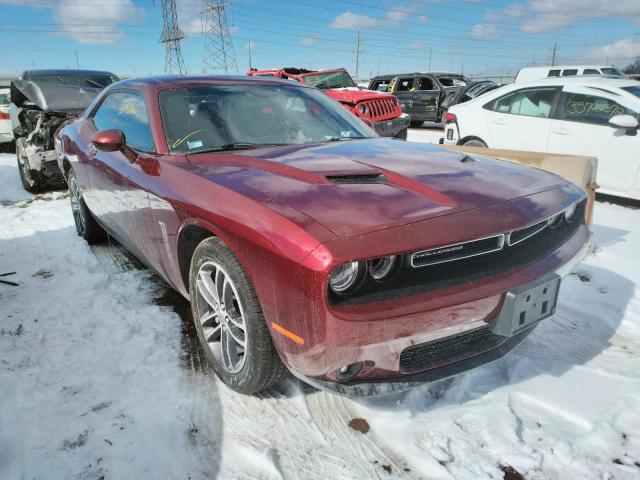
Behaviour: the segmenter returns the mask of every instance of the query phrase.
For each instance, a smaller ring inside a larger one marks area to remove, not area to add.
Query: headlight
[[[389,279],[396,272],[399,265],[399,257],[395,255],[374,259],[369,261],[369,273],[372,279],[379,282],[382,282]]]
[[[362,115],[365,115],[369,113],[369,111],[368,107],[364,104],[359,104],[357,108],[358,112]]]
[[[575,214],[576,210],[577,204],[574,203],[574,204],[567,208],[564,213],[565,220],[568,222],[571,222]]]
[[[365,264],[362,262],[348,262],[335,269],[330,276],[329,283],[331,290],[338,295],[344,295],[358,288],[361,284],[366,272]]]

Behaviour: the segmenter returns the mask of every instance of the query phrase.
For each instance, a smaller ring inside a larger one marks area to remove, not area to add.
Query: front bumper
[[[456,375],[501,358],[523,340],[535,328],[535,324],[525,327],[511,336],[502,336],[492,332],[495,319],[501,318],[505,308],[505,294],[516,286],[513,279],[517,278],[520,285],[527,285],[549,275],[566,276],[580,263],[588,252],[590,235],[584,226],[575,235],[553,255],[526,267],[517,273],[511,273],[509,281],[512,286],[505,289],[504,293],[461,303],[448,307],[395,318],[387,318],[377,322],[345,320],[336,317],[332,318],[334,333],[339,333],[340,345],[324,343],[315,345],[303,355],[308,361],[311,357],[316,360],[311,366],[308,362],[304,371],[296,369],[295,365],[302,357],[290,356],[288,363],[294,375],[313,386],[349,396],[363,396],[382,395],[412,388],[419,385]],[[409,371],[402,367],[403,354],[408,349],[423,347],[429,352],[437,352],[433,366]],[[358,364],[358,371],[351,379],[339,380],[339,367]],[[360,344],[365,331],[369,340],[364,344]],[[441,351],[441,347],[455,350],[454,354]]]
[[[387,137],[393,137],[395,136],[404,129],[408,128],[410,121],[410,115],[403,113],[399,117],[389,120],[374,123],[374,129],[380,136]]]

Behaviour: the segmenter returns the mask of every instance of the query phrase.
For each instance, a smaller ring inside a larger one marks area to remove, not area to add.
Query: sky
[[[249,52],[253,68],[296,66],[314,69],[344,67],[356,76],[356,35],[360,31],[359,79],[392,72],[434,70],[460,72],[471,75],[510,75],[525,65],[549,65],[556,44],[556,63],[605,63],[624,67],[640,56],[640,0],[528,0],[522,1],[484,0],[378,0],[227,0],[226,10],[236,59],[241,75],[249,68]],[[108,70],[120,75],[160,74],[164,72],[164,47],[159,41],[162,28],[161,0],[0,0],[0,37],[5,47],[0,55],[0,74],[15,74],[33,68],[80,68]],[[180,44],[189,74],[203,74],[204,40],[200,13],[203,0],[176,0],[179,26],[187,36]]]

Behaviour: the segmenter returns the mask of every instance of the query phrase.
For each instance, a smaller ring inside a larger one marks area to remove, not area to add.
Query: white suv
[[[640,137],[638,130],[640,115],[640,82],[634,80],[586,77],[544,79],[536,82],[511,84],[492,91],[468,102],[451,107],[444,117],[444,143],[526,151],[595,156],[599,159],[597,179],[603,193],[640,199]]]

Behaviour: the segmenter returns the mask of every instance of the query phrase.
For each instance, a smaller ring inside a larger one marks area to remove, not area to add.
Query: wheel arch
[[[191,259],[196,248],[201,242],[207,238],[220,236],[218,230],[207,222],[197,219],[190,219],[181,226],[178,232],[176,244],[178,259],[178,269],[186,292],[189,293],[189,274]]]

